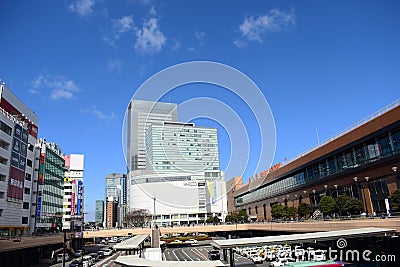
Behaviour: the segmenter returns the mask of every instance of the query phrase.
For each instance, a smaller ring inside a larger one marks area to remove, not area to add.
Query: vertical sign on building
[[[40,196],[38,196],[37,201],[37,205],[36,216],[38,220],[41,215],[41,211],[42,197]]]
[[[75,179],[72,179],[72,185],[71,200],[71,205],[70,212],[71,210],[71,215],[75,215],[75,194],[76,190],[75,185]]]
[[[12,148],[11,157],[10,176],[8,188],[8,199],[20,201],[23,199],[24,181],[26,164],[27,150],[28,136],[28,132],[22,128],[22,126],[18,124],[15,124],[13,136]]]
[[[78,181],[78,189],[77,193],[78,191],[77,202],[77,215],[81,215],[81,210],[82,194],[83,196],[82,192],[82,189],[83,185],[82,181]]]

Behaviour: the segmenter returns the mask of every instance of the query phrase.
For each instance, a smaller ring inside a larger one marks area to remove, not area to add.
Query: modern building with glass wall
[[[30,233],[34,230],[30,228],[31,217],[31,213],[35,208],[32,204],[32,198],[34,198],[34,187],[35,162],[34,147],[36,142],[38,130],[38,116],[17,97],[4,83],[0,81],[0,235],[10,236]]]
[[[196,126],[192,123],[164,122],[162,124],[150,125],[146,132],[146,142],[147,160],[146,165],[150,173],[138,175],[130,174],[130,208],[146,209],[157,218],[156,223],[160,225],[172,225],[204,222],[208,216],[219,216],[223,221],[227,212],[225,183],[219,167],[218,137],[216,128],[202,127]]]
[[[102,200],[96,200],[95,213],[95,221],[96,227],[104,227],[103,222],[104,224],[104,201]]]
[[[172,122],[177,121],[178,117],[177,109],[177,105],[172,103],[155,102],[139,100],[132,100],[129,104],[125,123],[126,137],[125,143],[127,166],[129,171],[140,170],[146,170],[146,157],[145,136],[147,128],[151,125],[161,124],[164,122]]]
[[[245,210],[252,219],[264,220],[271,219],[271,206],[276,203],[292,206],[298,206],[301,202],[309,203],[314,210],[318,209],[318,204],[322,196],[327,195],[333,197],[344,194],[362,201],[364,212],[368,214],[379,214],[388,212],[386,203],[390,194],[400,187],[400,177],[398,173],[400,165],[400,101],[397,101],[329,139],[310,151],[306,152],[282,165],[278,168],[257,180],[252,180],[247,184],[235,190],[232,196],[234,201],[234,209],[229,211]]]
[[[32,218],[31,227],[36,232],[48,232],[62,229],[62,220],[64,189],[64,181],[65,163],[64,156],[60,148],[56,143],[48,142],[44,139],[39,139],[36,143],[35,148],[36,156],[39,160],[39,165],[35,165],[39,168],[38,178],[35,177],[35,185],[33,198],[32,202],[35,203],[35,209],[32,209]]]

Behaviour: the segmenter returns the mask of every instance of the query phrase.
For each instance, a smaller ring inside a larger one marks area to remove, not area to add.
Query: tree
[[[130,227],[143,227],[151,218],[149,211],[145,209],[134,209],[132,210],[126,214],[125,219],[125,220]]]
[[[398,189],[395,191],[388,197],[390,201],[391,210],[394,211],[399,211],[400,209],[400,189]]]
[[[353,198],[347,201],[344,206],[344,211],[349,213],[353,215],[358,214],[360,214],[363,209],[363,204],[360,200]]]
[[[285,217],[289,219],[290,218],[295,218],[297,214],[298,211],[297,210],[295,207],[285,207]]]
[[[212,217],[208,217],[206,221],[208,223],[215,223],[213,224],[218,223],[220,222],[220,218],[219,220],[218,216],[210,216]]]
[[[346,203],[350,198],[346,195],[343,194],[338,196],[335,199],[335,208],[336,212],[340,215],[344,215],[345,209],[345,205]]]
[[[245,210],[240,210],[238,214],[238,220],[241,221],[247,222],[248,220],[248,216]]]
[[[286,213],[284,207],[282,205],[278,204],[274,204],[273,206],[272,204],[271,210],[271,214],[274,219],[282,219],[280,218],[285,217]]]
[[[310,204],[306,203],[300,203],[298,207],[298,213],[299,217],[307,217],[310,213],[311,215],[311,208]]]
[[[324,215],[328,215],[332,214],[332,213],[335,209],[335,202],[333,198],[329,196],[323,196],[320,201],[319,204],[320,209],[321,211]]]

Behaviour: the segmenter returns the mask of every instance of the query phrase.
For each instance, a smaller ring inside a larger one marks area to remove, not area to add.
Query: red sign
[[[12,167],[10,167],[10,176],[8,188],[8,196],[9,198],[22,200],[23,198],[24,184],[24,172],[16,168]]]

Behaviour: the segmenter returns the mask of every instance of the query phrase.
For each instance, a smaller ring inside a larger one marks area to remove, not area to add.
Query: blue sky
[[[95,0],[60,1],[6,1],[0,3],[0,29],[2,40],[0,44],[0,77],[39,117],[39,136],[57,142],[66,154],[85,153],[85,206],[89,219],[94,219],[94,200],[104,198],[104,178],[109,173],[126,171],[121,142],[121,129],[126,106],[137,88],[152,75],[169,66],[188,61],[205,60],[220,62],[238,69],[250,77],[261,89],[271,108],[276,123],[277,143],[275,163],[291,157],[317,144],[316,127],[322,141],[399,98],[400,78],[400,4],[396,1],[220,1],[172,1],[133,0],[119,1]],[[227,165],[230,149],[224,131],[220,130],[221,168]],[[198,120],[199,124],[219,126],[217,123]],[[252,173],[246,172],[244,178],[250,177]],[[229,172],[228,177],[237,174]],[[201,90],[199,85],[192,86]]]

